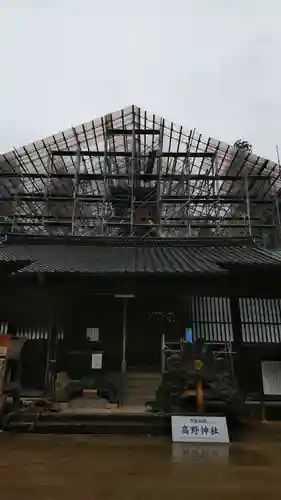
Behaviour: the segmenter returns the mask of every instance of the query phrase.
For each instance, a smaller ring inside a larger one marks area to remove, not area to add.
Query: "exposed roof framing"
[[[132,213],[137,214],[145,205],[150,206],[156,203],[159,214],[156,224],[143,235],[150,235],[157,225],[158,236],[169,237],[204,236],[209,229],[208,235],[241,236],[250,234],[257,229],[271,230],[275,224],[276,200],[281,192],[280,166],[276,163],[198,133],[193,129],[186,129],[135,106],[130,106],[126,108],[6,153],[0,156],[0,228],[34,234],[118,235],[121,227],[130,226],[131,236],[135,235],[135,229],[141,225],[145,228],[148,222],[141,223]],[[114,188],[127,187],[133,197],[122,219],[118,220],[114,212],[114,203],[120,203],[120,194],[112,194]],[[145,164],[152,151],[159,151],[152,174],[145,174]],[[140,201],[134,190],[136,185],[147,192],[145,200]],[[156,170],[161,164],[161,171]],[[155,189],[158,194],[155,200]]]

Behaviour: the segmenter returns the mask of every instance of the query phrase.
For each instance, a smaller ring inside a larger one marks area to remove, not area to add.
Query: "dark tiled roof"
[[[214,241],[203,244],[198,242],[187,242],[187,240],[170,240],[158,239],[147,242],[135,239],[97,239],[86,240],[58,238],[54,239],[13,237],[4,242],[0,248],[0,261],[31,261],[27,266],[17,272],[24,273],[40,272],[53,273],[85,273],[114,275],[122,273],[131,274],[167,274],[171,275],[186,274],[226,274],[228,267],[235,265],[276,265],[281,267],[281,257],[276,254],[254,246],[245,241],[233,241],[231,247],[224,239],[219,243]]]
[[[216,264],[202,259],[194,248],[192,253],[187,249],[180,247],[103,247],[99,246],[93,247],[89,246],[37,245],[13,245],[0,248],[0,259],[6,260],[29,259],[33,262],[21,272],[70,272],[104,274],[133,273],[185,273],[224,272]]]
[[[17,271],[25,267],[30,264],[30,260],[17,260],[14,259],[10,260],[0,260],[0,276],[7,275],[8,275]]]
[[[248,265],[246,266],[255,265],[269,266],[272,265],[281,265],[281,256],[277,255],[276,253],[256,246],[250,247],[229,247],[225,248],[213,247],[209,249],[212,259],[217,263],[223,266],[228,268],[235,265]]]

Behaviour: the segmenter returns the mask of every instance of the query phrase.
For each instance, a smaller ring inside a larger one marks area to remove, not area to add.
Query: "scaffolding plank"
[[[107,131],[108,135],[132,135],[133,133],[133,129],[129,129],[123,128],[119,129],[115,128],[112,129],[108,128]],[[135,134],[138,135],[158,135],[160,134],[160,130],[156,129],[135,129]]]

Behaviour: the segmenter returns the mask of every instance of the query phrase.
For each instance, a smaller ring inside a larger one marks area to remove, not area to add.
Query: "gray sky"
[[[131,104],[138,105],[187,127],[195,127],[200,132],[231,143],[242,137],[252,143],[256,153],[276,159],[275,144],[281,145],[280,117],[281,113],[280,68],[281,43],[280,30],[281,4],[280,0],[92,0],[0,0],[0,44],[1,64],[0,93],[0,148],[2,152],[116,110]]]

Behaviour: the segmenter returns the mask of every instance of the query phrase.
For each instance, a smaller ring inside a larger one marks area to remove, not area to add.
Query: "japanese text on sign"
[[[215,442],[228,443],[229,441],[228,431],[225,417],[200,417],[176,416],[172,416],[172,438],[174,442],[178,442],[182,441],[187,442]]]
[[[197,436],[199,435],[206,436],[209,434],[214,435],[219,435],[219,429],[215,426],[213,426],[213,425],[209,427],[206,425],[200,427],[197,425],[188,426],[183,424],[182,429],[182,435],[187,434],[185,435],[193,434]]]

